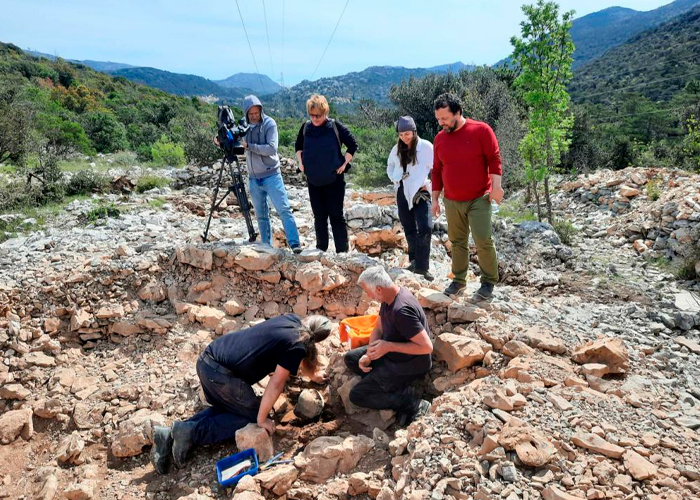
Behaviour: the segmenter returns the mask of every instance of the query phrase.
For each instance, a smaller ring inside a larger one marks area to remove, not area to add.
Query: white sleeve
[[[428,141],[424,141],[420,153],[417,164],[417,173],[424,179],[428,178],[429,175],[432,168],[433,160],[433,148],[432,144]]]
[[[401,168],[396,168],[401,166],[397,163],[398,158],[396,152],[396,146],[394,146],[388,158],[387,165],[387,174],[389,178],[393,183],[397,183],[401,181],[403,173]]]

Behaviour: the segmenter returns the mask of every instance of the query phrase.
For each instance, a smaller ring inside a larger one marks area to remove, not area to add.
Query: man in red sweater
[[[433,215],[436,219],[440,213],[439,197],[444,187],[444,201],[448,227],[448,236],[452,244],[452,263],[453,281],[444,292],[449,295],[456,295],[466,287],[466,280],[469,264],[469,235],[471,231],[476,247],[481,276],[481,287],[476,293],[477,298],[488,299],[492,296],[494,285],[499,281],[497,256],[492,238],[491,223],[491,199],[500,204],[504,194],[501,185],[502,170],[499,146],[493,130],[488,124],[464,118],[461,101],[456,95],[447,93],[439,96],[434,103],[435,116],[442,129],[435,138],[432,180],[432,205]]]

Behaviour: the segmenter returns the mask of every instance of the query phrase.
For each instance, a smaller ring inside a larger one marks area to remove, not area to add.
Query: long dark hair
[[[304,359],[305,368],[311,373],[316,371],[318,364],[318,349],[316,344],[328,338],[332,330],[332,324],[328,318],[318,315],[307,317],[301,324],[299,331],[299,340],[304,346],[306,350],[306,355]]]
[[[398,142],[398,154],[400,161],[401,166],[405,169],[409,165],[414,165],[417,160],[417,152],[416,154],[418,140],[419,138],[417,132],[414,131],[412,140],[410,145],[406,145],[399,137]]]

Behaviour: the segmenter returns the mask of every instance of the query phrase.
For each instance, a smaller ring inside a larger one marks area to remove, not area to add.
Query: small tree
[[[512,58],[520,72],[515,84],[522,90],[529,117],[529,131],[520,144],[526,168],[526,177],[531,182],[536,194],[539,181],[544,184],[548,221],[553,224],[551,200],[548,181],[556,166],[560,163],[562,155],[567,152],[570,142],[569,134],[573,125],[573,117],[569,111],[570,100],[566,88],[573,75],[571,70],[574,48],[570,33],[574,11],[565,12],[560,19],[558,3],[539,0],[536,5],[526,5],[521,8],[528,19],[521,23],[521,38],[514,37],[510,40],[514,50]]]

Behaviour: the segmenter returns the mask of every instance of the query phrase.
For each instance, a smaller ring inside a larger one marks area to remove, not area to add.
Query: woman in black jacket
[[[327,251],[329,242],[328,225],[329,218],[337,253],[348,251],[348,235],[343,212],[345,189],[344,173],[348,167],[357,149],[357,141],[347,128],[337,120],[328,118],[329,106],[325,96],[313,94],[305,104],[311,120],[304,123],[299,132],[295,146],[299,167],[306,175],[313,214],[318,250]],[[342,145],[347,146],[344,156],[341,150]]]

